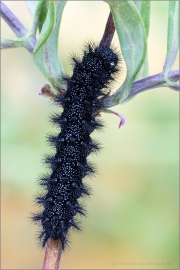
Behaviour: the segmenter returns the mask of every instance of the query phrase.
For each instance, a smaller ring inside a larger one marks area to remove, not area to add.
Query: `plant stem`
[[[28,31],[27,29],[19,20],[14,14],[4,3],[5,2],[1,2],[1,15],[2,17],[13,31],[16,35],[17,37],[21,37],[26,35]]]
[[[129,98],[141,92],[146,91],[153,88],[163,87],[164,86],[169,87],[169,85],[167,84],[163,73],[159,73],[142,79],[133,83],[128,97],[126,98]],[[168,77],[170,80],[177,81],[180,79],[180,70],[173,70],[169,72],[169,76]],[[179,89],[178,84],[176,89],[175,87],[173,90],[178,91]]]
[[[28,34],[28,30],[20,21],[14,14],[4,3],[5,2],[1,2],[1,8],[0,12],[1,16],[6,22],[16,35],[19,38],[26,36]],[[27,38],[27,39],[24,43],[24,45],[29,52],[32,53],[35,45],[37,41],[35,37],[31,36]],[[8,46],[6,47],[4,46],[3,48],[8,48]]]
[[[154,88],[165,87],[170,87],[166,82],[163,73],[160,73],[144,78],[133,83],[129,94],[127,98],[124,100],[126,101],[130,98],[140,93]],[[118,89],[115,93],[110,96],[109,96],[104,99],[104,103],[105,103],[107,107],[111,107],[119,104],[119,102],[120,90]],[[168,78],[173,81],[178,81],[180,78],[180,70],[173,70],[169,72]],[[176,87],[171,88],[172,90],[179,91],[180,89],[178,84],[177,83]]]
[[[61,244],[59,240],[54,240],[51,238],[49,238],[47,242],[45,254],[44,260],[42,268],[42,270],[48,269],[52,269],[56,270],[60,268],[59,267],[62,251]]]
[[[104,33],[99,45],[102,46],[110,47],[111,42],[113,38],[115,30],[114,22],[113,19],[112,14],[110,11],[108,18],[104,32]]]

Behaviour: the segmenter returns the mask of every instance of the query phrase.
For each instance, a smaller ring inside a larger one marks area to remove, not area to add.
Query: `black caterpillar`
[[[64,77],[67,84],[67,90],[65,94],[56,96],[55,103],[63,107],[63,111],[61,115],[55,115],[51,117],[51,121],[56,124],[61,128],[60,134],[56,136],[49,136],[48,141],[55,147],[56,151],[55,156],[46,156],[45,163],[50,165],[52,172],[48,177],[42,177],[39,184],[45,188],[45,192],[41,195],[36,196],[36,203],[44,208],[41,213],[33,214],[32,220],[42,226],[42,230],[39,236],[42,246],[45,246],[48,238],[59,239],[63,250],[67,243],[67,234],[70,227],[80,229],[75,218],[76,214],[85,215],[83,208],[77,200],[84,195],[89,195],[89,189],[83,184],[82,180],[86,175],[93,174],[95,170],[92,165],[87,163],[87,157],[90,153],[99,149],[99,145],[91,140],[90,134],[95,130],[102,127],[102,123],[95,120],[95,113],[105,108],[102,101],[103,97],[106,95],[102,90],[107,88],[110,81],[114,80],[114,75],[117,74],[118,55],[112,49],[102,46],[96,47],[92,45],[87,45],[82,60],[80,61],[73,57],[74,66],[72,78]]]

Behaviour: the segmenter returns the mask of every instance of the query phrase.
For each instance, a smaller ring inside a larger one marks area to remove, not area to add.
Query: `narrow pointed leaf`
[[[56,91],[55,83],[60,87],[65,87],[63,83],[61,78],[64,71],[58,55],[58,40],[60,23],[61,23],[62,14],[66,1],[59,1],[55,2],[53,1],[49,1],[49,5],[47,15],[41,31],[39,39],[42,38],[37,48],[35,48],[34,55],[34,63],[39,69],[45,77],[53,89]]]
[[[148,38],[149,33],[150,15],[150,1],[144,0],[142,1],[134,1],[134,2],[138,9],[141,15],[142,19],[143,20],[146,33],[146,37]],[[146,55],[144,61],[144,62],[141,68],[136,76],[135,80],[139,80],[143,78],[148,76],[149,74],[148,54],[146,50]]]
[[[51,1],[50,0],[49,5],[47,16],[42,28],[42,30],[36,45],[34,49],[34,55],[46,41],[51,33],[53,29],[55,21],[55,5],[53,1]]]
[[[138,9],[141,15],[142,19],[143,20],[146,33],[147,38],[149,33],[150,16],[150,3],[151,5],[150,1],[144,0],[142,1],[134,1],[134,2]]]
[[[122,53],[126,64],[127,70],[127,75],[125,81],[121,87],[113,94],[113,99],[116,104],[121,103],[128,95],[130,91],[132,83],[134,82],[135,78],[143,63],[146,55],[146,32],[142,18],[140,13],[133,1],[117,1],[107,0],[111,10],[116,29],[120,44]]]
[[[45,1],[43,3],[41,12],[39,20],[39,24],[38,29],[39,27],[39,32],[43,31],[42,30],[42,28],[46,19],[46,18],[48,11],[48,3],[49,2]]]
[[[177,86],[177,83],[174,82],[168,79],[168,74],[171,70],[176,58],[179,48],[179,1],[169,1],[168,21],[167,41],[167,52],[165,62],[163,69],[164,77],[168,85],[173,86]]]

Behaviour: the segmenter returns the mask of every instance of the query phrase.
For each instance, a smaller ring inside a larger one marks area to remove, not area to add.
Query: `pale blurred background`
[[[178,118],[179,114],[178,93],[167,88],[162,88],[148,91],[137,96],[126,104],[113,108],[125,115],[127,122],[122,128],[118,129],[119,119],[112,115],[102,115],[106,125],[105,131],[93,135],[102,142],[104,149],[96,156],[90,158],[96,162],[99,173],[94,180],[86,179],[93,191],[93,195],[86,202],[89,218],[82,220],[84,230],[81,234],[71,233],[71,246],[62,256],[61,269],[178,269],[178,151],[179,147],[178,136]],[[34,210],[33,197],[38,188],[36,179],[39,174],[45,170],[42,164],[42,155],[50,150],[45,142],[45,134],[52,130],[52,126],[48,122],[48,117],[54,110],[54,106],[38,95],[39,90],[47,81],[33,65],[32,56],[23,48],[3,50],[1,54],[2,64],[1,82],[2,118],[2,224],[1,228],[2,250],[1,268],[6,269],[41,269],[44,253],[36,244],[36,227],[31,225],[28,219],[29,213]],[[101,38],[109,12],[109,7],[105,2],[97,1],[68,1],[64,11],[60,35],[59,52],[67,72],[71,72],[68,55],[73,52],[81,53],[81,45],[88,40],[94,40],[98,43]],[[166,38],[168,1],[151,1],[151,20],[149,42],[150,75],[161,72],[166,54]],[[17,15],[28,29],[31,25],[31,17],[23,1],[5,1],[7,6]],[[2,35],[8,37],[16,37],[2,19]],[[179,68],[178,60],[172,69]],[[117,39],[113,42],[118,45]]]

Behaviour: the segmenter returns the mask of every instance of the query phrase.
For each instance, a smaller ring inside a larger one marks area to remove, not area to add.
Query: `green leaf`
[[[146,33],[146,35],[147,39],[149,34],[150,16],[150,1],[144,0],[142,1],[134,1],[134,2],[138,9],[141,15],[142,19],[143,20]],[[148,53],[146,50],[146,55],[144,61],[144,62],[141,68],[136,76],[135,80],[139,80],[148,76],[149,74],[149,68],[148,57]]]
[[[120,44],[121,50],[126,64],[127,70],[127,75],[125,81],[121,87],[116,92],[113,96],[114,102],[117,104],[123,102],[130,92],[131,86],[135,79],[137,74],[141,67],[144,61],[146,54],[146,32],[143,20],[142,21],[141,15],[139,11],[134,2],[130,1],[117,1],[107,0],[111,10],[115,25]]]
[[[173,86],[177,86],[177,83],[174,82],[168,79],[168,74],[171,70],[176,58],[179,48],[179,1],[169,1],[168,21],[167,41],[167,52],[165,61],[163,69],[164,77],[168,85]]]
[[[47,14],[46,19],[43,25],[38,42],[40,45],[35,50],[33,54],[34,58],[34,63],[39,69],[45,77],[53,89],[56,91],[55,83],[59,86],[64,88],[65,86],[63,83],[61,78],[64,72],[63,67],[58,55],[58,43],[59,29],[61,21],[63,11],[66,1],[49,1],[49,5]]]
[[[39,32],[41,32],[43,24],[44,24],[47,14],[49,5],[48,1],[25,1],[25,2],[32,17],[35,19],[34,17],[35,17],[38,12],[38,9],[41,8],[41,10],[39,18],[39,23],[38,28],[39,26]]]
[[[55,5],[53,1],[49,1],[48,3],[49,3],[48,13],[45,21],[43,25],[42,30],[36,45],[33,53],[35,54],[45,42],[47,40],[53,29],[55,21]]]
[[[142,1],[134,1],[134,2],[138,9],[141,15],[142,19],[144,23],[144,26],[146,31],[146,35],[148,38],[149,32],[150,16],[150,1],[144,0]]]
[[[36,8],[33,14],[33,21],[30,31],[29,29],[29,34],[35,37],[36,36],[36,32],[39,25],[40,15],[42,12],[42,7],[43,7],[45,2],[43,1],[38,1],[38,4],[37,2]]]
[[[46,18],[48,11],[48,2],[46,1],[44,1],[42,7],[39,19],[39,23],[38,28],[39,26],[39,32],[43,31],[42,30],[42,28],[46,19]]]

